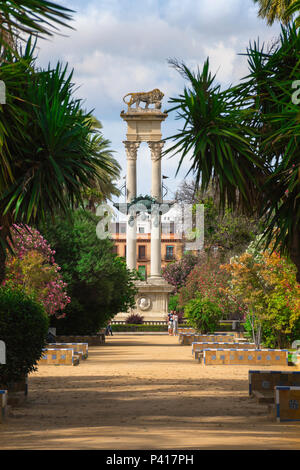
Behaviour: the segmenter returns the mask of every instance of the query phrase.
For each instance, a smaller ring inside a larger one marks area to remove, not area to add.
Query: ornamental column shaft
[[[136,169],[137,151],[140,143],[136,142],[132,142],[124,141],[127,158],[127,165],[126,188],[126,197],[127,203],[130,203],[136,196],[137,180]],[[137,227],[136,216],[130,214],[127,216],[126,259],[126,263],[128,268],[132,270],[136,268],[136,262],[137,258],[136,253],[136,235]]]
[[[151,278],[153,279],[161,277],[161,217],[157,206],[152,212],[151,217]],[[161,167],[161,153],[164,143],[165,142],[153,142],[149,141],[148,144],[151,151],[152,173],[151,192],[151,196],[156,200],[159,205],[162,201],[162,190]]]

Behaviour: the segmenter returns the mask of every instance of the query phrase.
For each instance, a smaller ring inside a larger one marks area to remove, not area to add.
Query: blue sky
[[[165,93],[162,109],[168,109],[168,99],[177,95],[182,91],[184,84],[182,77],[168,65],[168,58],[176,58],[183,61],[192,68],[201,67],[205,59],[209,56],[212,68],[222,86],[226,86],[237,81],[248,73],[245,58],[237,54],[244,52],[249,43],[259,37],[261,42],[270,43],[277,37],[280,29],[278,23],[271,27],[267,26],[265,21],[257,18],[257,7],[252,0],[71,0],[57,0],[60,4],[76,10],[71,23],[75,30],[60,30],[65,35],[56,35],[50,40],[39,40],[39,65],[47,66],[49,62],[53,65],[59,60],[69,64],[70,70],[74,67],[74,80],[78,88],[77,95],[84,100],[85,109],[94,109],[95,116],[103,123],[103,135],[110,140],[117,159],[125,171],[126,159],[122,142],[125,138],[126,126],[120,117],[120,112],[126,108],[121,98],[128,92],[147,91],[157,87]],[[150,153],[144,143],[138,153],[138,193],[149,194],[151,169]],[[168,175],[167,185],[170,189],[168,197],[171,197],[189,169],[189,161],[185,162],[179,174],[175,179],[178,157],[163,160],[163,174]],[[175,115],[171,114],[162,126],[164,139],[173,134],[181,124],[174,119]]]

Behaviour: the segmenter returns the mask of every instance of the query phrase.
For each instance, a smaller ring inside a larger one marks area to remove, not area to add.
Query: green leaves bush
[[[0,365],[0,382],[2,385],[19,380],[30,372],[36,370],[36,365],[42,354],[42,350],[46,343],[46,337],[48,330],[49,320],[43,306],[24,293],[21,289],[14,289],[3,286],[0,289],[0,339],[5,342],[6,348],[6,365]]]
[[[184,313],[189,325],[193,327],[198,331],[203,334],[215,331],[217,328],[222,315],[222,311],[218,304],[212,302],[208,299],[204,297],[197,297],[189,301],[186,305],[184,309]]]
[[[65,318],[57,319],[51,317],[51,326],[57,327],[57,334],[68,335],[87,335],[94,334],[119,312],[125,312],[135,305],[135,299],[136,289],[134,283],[134,275],[128,270],[124,261],[113,253],[113,243],[107,239],[97,239],[96,228],[99,218],[83,209],[72,212],[68,218],[59,216],[55,219],[41,227],[41,231],[55,250],[55,257],[62,269],[63,280],[67,283],[67,291],[71,301],[64,310]]]

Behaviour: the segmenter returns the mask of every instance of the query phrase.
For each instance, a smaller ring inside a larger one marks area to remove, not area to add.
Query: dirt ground
[[[251,449],[300,449],[300,423],[277,424],[268,414],[267,405],[259,404],[248,396],[248,366],[202,366],[193,359],[190,346],[179,346],[177,337],[161,336],[139,336],[119,335],[108,338],[106,345],[99,347],[89,347],[89,359],[81,362],[79,366],[41,366],[38,371],[29,377],[29,394],[27,403],[12,410],[5,424],[0,426],[0,449],[160,449]]]

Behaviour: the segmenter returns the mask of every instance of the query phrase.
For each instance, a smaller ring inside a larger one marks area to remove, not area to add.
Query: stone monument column
[[[134,142],[124,141],[127,158],[127,166],[126,189],[126,198],[128,204],[136,197],[137,182],[136,169],[137,151],[140,144],[139,142]],[[134,214],[133,216],[129,214],[127,217],[127,234],[126,257],[126,264],[130,270],[136,269],[136,262],[137,258],[136,251],[136,234],[137,228],[136,217]]]
[[[127,124],[126,142],[124,142],[127,156],[127,177],[126,181],[127,191],[126,196],[128,205],[137,197],[137,173],[136,168],[137,152],[141,142],[147,142],[151,151],[152,169],[151,196],[158,204],[162,202],[161,154],[163,146],[161,124],[168,117],[167,113],[161,111],[161,102],[164,95],[160,90],[155,89],[150,92],[131,93],[122,98],[128,107],[126,111],[122,111],[120,116]],[[134,281],[138,291],[136,298],[136,304],[133,311],[144,316],[144,320],[165,320],[168,310],[168,302],[169,296],[173,289],[161,276],[161,215],[155,206],[151,216],[151,272],[149,278],[144,281],[140,280]],[[136,269],[137,253],[136,247],[137,243],[137,220],[133,212],[130,213],[131,206],[127,206],[128,211],[127,234],[127,243],[126,262],[129,269]],[[122,320],[128,316],[128,312],[120,312],[116,318]],[[149,195],[145,195],[145,202],[149,201]],[[146,103],[144,107],[139,106],[141,102]],[[153,103],[154,109],[150,107]]]
[[[152,211],[151,218],[151,264],[150,279],[154,280],[161,277],[161,217],[157,207]],[[153,142],[149,141],[148,144],[151,151],[152,171],[151,196],[156,200],[159,205],[162,201],[162,190],[161,167],[161,152],[165,142]]]

